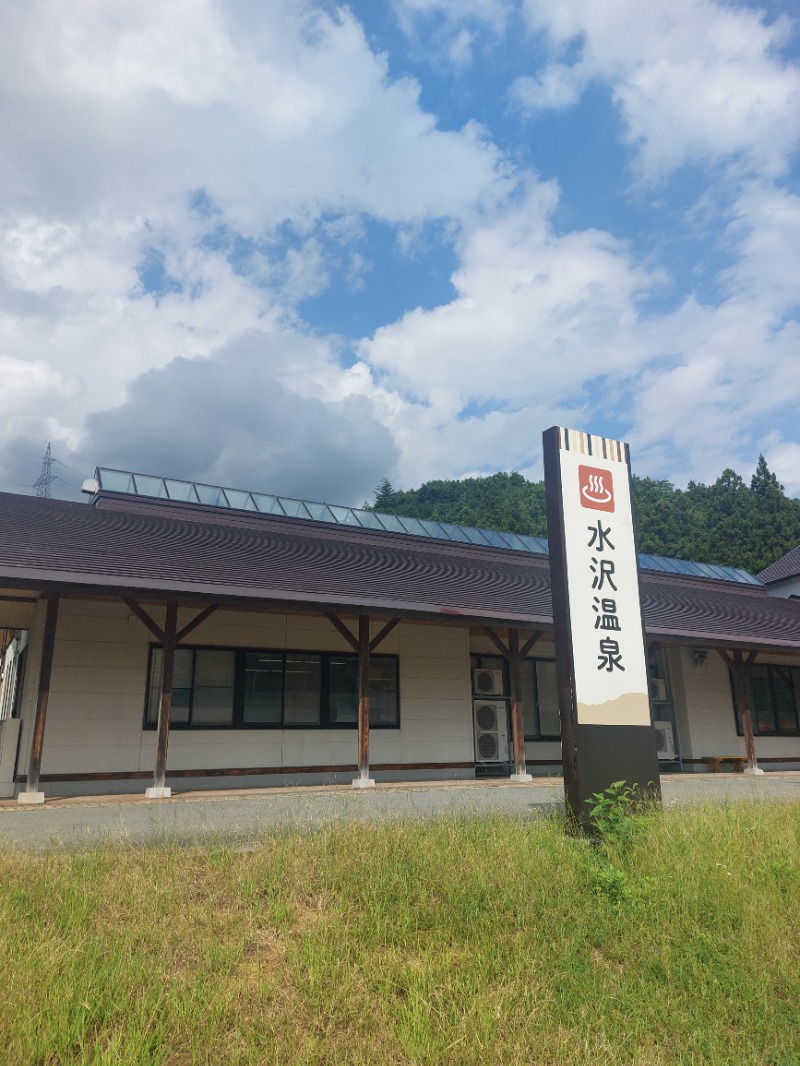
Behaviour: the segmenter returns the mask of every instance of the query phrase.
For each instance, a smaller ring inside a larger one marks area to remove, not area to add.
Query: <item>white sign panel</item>
[[[630,495],[629,471],[622,444],[571,430],[561,430],[560,461],[564,520],[566,570],[573,658],[577,720],[579,725],[650,725],[647,672],[644,651],[637,562]]]

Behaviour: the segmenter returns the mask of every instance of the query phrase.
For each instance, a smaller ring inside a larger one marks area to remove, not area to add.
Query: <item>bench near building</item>
[[[0,493],[0,631],[6,630],[0,698],[0,794],[40,802],[44,795],[145,791],[160,797],[177,788],[399,780],[560,773],[561,762],[546,540],[100,469],[88,505]],[[759,766],[765,769],[800,769],[800,601],[789,594],[783,567],[774,597],[769,584],[740,570],[642,555],[640,561],[653,719],[662,769],[696,771],[733,766],[745,753],[740,717],[745,705],[752,710]]]

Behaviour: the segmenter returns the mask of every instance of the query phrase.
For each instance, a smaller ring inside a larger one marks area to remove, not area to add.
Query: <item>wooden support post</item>
[[[755,658],[756,653],[751,652],[745,662],[741,649],[735,649],[731,656],[717,648],[720,655],[728,666],[732,679],[734,698],[744,736],[747,761],[744,772],[753,775],[760,775],[764,773],[758,766],[752,722],[752,714],[749,704],[746,666],[750,665]]]
[[[47,593],[45,597],[46,605],[41,662],[39,674],[38,694],[26,786],[26,790],[18,795],[18,802],[22,804],[39,804],[44,802],[44,793],[39,790],[41,761],[50,687],[55,637],[59,605],[59,597],[57,593]]]
[[[353,782],[354,788],[366,788],[374,786],[375,782],[369,776],[369,664],[370,650],[369,617],[365,615],[359,615],[358,660],[358,776]]]
[[[152,799],[170,798],[172,790],[165,785],[166,769],[170,724],[178,605],[176,601],[169,601],[166,606],[166,613],[164,631],[162,689],[158,716],[156,761],[152,788],[146,789],[146,797]]]
[[[532,775],[528,774],[526,760],[522,701],[519,644],[519,637],[516,629],[508,629],[508,655],[511,708],[513,749],[515,768],[510,780],[521,782],[532,780]]]
[[[733,652],[734,662],[734,687],[740,710],[740,718],[744,734],[747,762],[744,772],[756,775],[764,773],[758,766],[752,722],[752,713],[749,705],[746,667],[741,650],[737,649]],[[754,652],[748,656],[747,665],[751,664],[755,657]]]

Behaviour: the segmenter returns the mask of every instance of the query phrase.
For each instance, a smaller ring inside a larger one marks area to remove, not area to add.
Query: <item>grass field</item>
[[[35,854],[0,849],[0,1062],[9,1064],[370,1063],[760,1063],[784,1066],[800,1063],[800,804],[668,809],[603,845],[568,835],[560,821],[474,820],[348,826],[267,836],[249,851],[215,842],[186,849],[168,841],[148,848],[112,846]]]

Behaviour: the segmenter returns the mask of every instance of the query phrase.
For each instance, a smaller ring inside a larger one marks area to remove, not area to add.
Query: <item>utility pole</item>
[[[52,467],[54,460],[51,453],[51,445],[49,441],[43,458],[41,471],[38,479],[34,482],[33,486],[36,490],[37,497],[47,498],[51,498],[51,485],[53,480]]]

